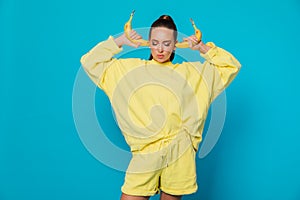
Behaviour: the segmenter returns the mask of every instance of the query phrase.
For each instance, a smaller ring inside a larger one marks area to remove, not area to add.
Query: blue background
[[[275,1],[267,0],[263,1],[259,0],[244,1],[236,0],[223,1],[219,0],[211,1],[187,0],[189,1],[133,0],[97,1],[93,0],[75,1],[1,0],[0,5],[0,64],[0,87],[1,91],[0,120],[0,200],[22,200],[109,199],[119,199],[124,173],[107,167],[94,158],[81,143],[76,130],[72,114],[72,91],[76,74],[80,67],[79,58],[101,40],[121,32],[131,10],[136,9],[134,27],[148,26],[162,14],[169,14],[174,18],[180,32],[193,34],[187,18],[193,17],[202,31],[204,41],[212,41],[228,50],[237,57],[243,66],[239,75],[227,90],[227,113],[225,126],[219,141],[211,153],[203,159],[197,159],[199,189],[197,193],[183,198],[193,200],[199,199],[212,200],[273,200],[277,199],[300,200],[300,193],[299,118],[299,81],[300,4],[298,0]],[[117,136],[111,136],[116,143],[123,138]]]

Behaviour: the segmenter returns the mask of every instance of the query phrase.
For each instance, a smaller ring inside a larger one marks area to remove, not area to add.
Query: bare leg
[[[167,194],[168,193],[161,192],[160,200],[181,200],[181,196],[182,198],[181,194],[180,196]]]
[[[121,198],[121,200],[148,200],[149,198],[150,197],[142,196],[135,196],[129,195],[122,193]]]

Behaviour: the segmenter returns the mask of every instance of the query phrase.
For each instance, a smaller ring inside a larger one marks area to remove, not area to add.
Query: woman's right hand
[[[124,32],[122,35],[114,39],[116,43],[120,48],[124,45],[131,46],[136,48],[140,46],[140,43],[134,43],[127,38]],[[142,38],[141,35],[139,35],[136,31],[132,30],[130,33],[130,38],[133,40],[137,40]]]
[[[201,52],[199,53],[205,54],[211,47],[208,46],[201,41],[203,40],[198,41],[198,38],[194,35],[192,35],[186,38],[184,38],[184,41],[187,41],[189,44],[190,49],[194,50],[198,50]]]

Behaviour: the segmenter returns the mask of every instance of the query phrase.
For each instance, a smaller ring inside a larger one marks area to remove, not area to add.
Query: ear
[[[176,49],[176,43],[178,43],[178,39],[177,41],[176,39],[173,51],[177,50]]]

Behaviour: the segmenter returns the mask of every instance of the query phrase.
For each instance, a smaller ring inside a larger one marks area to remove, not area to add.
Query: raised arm
[[[212,101],[231,83],[236,76],[239,71],[241,67],[241,65],[237,59],[235,57],[225,50],[219,47],[217,47],[212,43],[210,42],[205,45],[210,47],[210,49],[205,53],[200,53],[202,57],[206,60],[203,64],[206,72],[210,72],[210,74],[206,74],[205,77],[210,76],[212,80],[212,94],[211,101]]]
[[[205,78],[207,83],[211,89],[211,101],[213,101],[232,81],[238,73],[241,66],[239,62],[235,57],[225,50],[219,47],[216,47],[214,43],[210,42],[204,44],[202,41],[198,42],[196,36],[193,35],[184,39],[188,42],[191,49],[199,51],[201,56],[207,60],[203,64],[203,75]]]
[[[121,51],[122,51],[122,46],[125,45],[131,46],[136,48],[139,47],[139,44],[132,43],[129,39],[126,38],[124,34],[114,39],[111,35],[106,41],[103,41],[98,44],[87,53],[81,57],[80,61],[87,74],[96,85],[103,89],[105,80],[106,71],[109,67],[113,67],[117,65],[119,61],[112,57]],[[132,39],[138,39],[142,37],[133,30],[130,35]]]
[[[122,50],[115,42],[113,37],[111,36],[105,41],[103,41],[98,44],[87,53],[86,54],[82,56],[80,61],[84,69],[93,82],[101,88],[103,88],[103,83],[105,75],[105,70],[106,72],[107,68],[112,66],[117,61],[113,56],[118,53]]]

